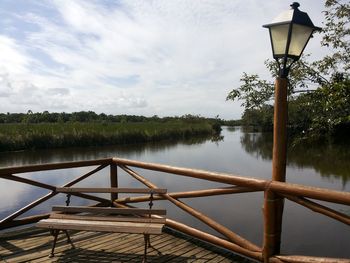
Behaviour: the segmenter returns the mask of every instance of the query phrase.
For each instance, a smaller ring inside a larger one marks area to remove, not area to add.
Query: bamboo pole
[[[52,192],[50,193],[45,195],[41,197],[29,204],[23,207],[5,218],[0,221],[0,226],[1,226],[7,222],[11,221],[15,218],[26,212],[31,209],[49,199],[57,194],[58,193]]]
[[[287,105],[287,94],[288,82],[287,78],[278,77],[275,82],[275,93],[274,116],[273,148],[272,167],[272,181],[285,182],[286,166],[287,142],[287,118],[288,114]],[[264,210],[264,244],[263,246],[264,262],[268,262],[271,256],[280,253],[280,249],[282,225],[282,221],[284,202],[283,198],[272,191],[268,188],[265,192]]]
[[[262,260],[262,256],[261,252],[253,251],[235,244],[223,239],[210,234],[191,227],[179,222],[167,218],[166,221],[166,225],[169,227],[189,235],[197,238],[225,248],[236,253],[258,260]]]
[[[301,205],[310,209],[315,212],[325,215],[332,218],[345,224],[350,225],[350,216],[347,215],[334,210],[327,207],[311,201],[302,197],[298,197],[287,195],[282,195],[286,198]]]
[[[314,199],[330,202],[346,205],[350,205],[350,193],[348,192],[337,191],[324,188],[313,187],[295,184],[279,182],[270,182],[270,189],[274,191],[282,194],[286,194],[296,196],[302,196]]]
[[[91,175],[103,169],[109,165],[110,164],[103,164],[98,167],[87,173],[69,182],[63,186],[60,187],[69,187],[85,179]]]
[[[273,143],[272,176],[272,180],[275,181],[285,182],[286,173],[287,143],[287,119],[288,115],[287,104],[287,93],[288,81],[286,78],[282,78],[278,77],[275,82],[275,93],[274,116],[274,122]]]
[[[198,219],[228,238],[231,241],[243,247],[253,251],[262,251],[259,247],[247,240],[241,237],[227,228],[218,223],[207,216],[180,201],[179,201],[167,194],[162,194],[165,198],[180,208]],[[122,169],[136,179],[150,188],[159,188],[149,181],[132,170],[124,166],[120,166]]]
[[[82,167],[100,165],[106,165],[106,166],[112,163],[113,162],[112,158],[107,158],[105,159],[92,160],[82,161],[70,162],[54,163],[46,164],[32,165],[16,167],[0,168],[0,175],[13,174],[32,172],[52,170],[63,169]]]
[[[290,255],[277,255],[273,258],[277,258],[283,261],[283,262],[294,263],[316,263],[314,262],[321,263],[350,263],[350,259],[334,258],[313,257],[308,256]]]
[[[246,177],[229,174],[210,172],[202,170],[184,168],[165,165],[160,164],[148,163],[131,160],[118,158],[113,158],[113,161],[120,165],[142,168],[144,169],[158,171],[177,175],[189,177],[206,180],[208,181],[224,183],[241,186],[259,190],[263,191],[268,181],[265,180]]]
[[[280,239],[280,235],[277,226],[277,218],[276,214],[278,203],[276,202],[275,193],[267,189],[264,194],[264,204],[263,208],[264,222],[263,245],[263,249],[264,263],[268,262],[270,257],[275,254],[276,254],[276,250],[279,250]]]
[[[110,187],[115,188],[119,187],[118,186],[118,172],[117,167],[118,167],[115,163],[111,163],[110,166]],[[118,199],[118,193],[111,193],[111,202],[112,204],[115,199]]]
[[[155,189],[145,188],[109,188],[100,187],[96,188],[88,187],[58,187],[57,186],[56,191],[60,193],[126,193],[141,194],[145,194],[145,193],[149,194],[153,193],[154,194],[162,194],[167,192],[167,189],[163,189],[159,188]]]
[[[350,193],[323,188],[306,186],[302,185],[283,182],[271,181],[240,176],[229,174],[210,172],[201,170],[176,167],[166,165],[142,162],[118,158],[113,158],[113,161],[120,165],[124,165],[173,174],[216,182],[217,182],[246,187],[257,190],[264,191],[268,189],[274,192],[299,196],[304,196],[310,198],[315,199],[347,205],[350,205]]]
[[[3,223],[5,224],[0,224],[0,230],[6,229],[8,228],[20,226],[28,224],[35,223],[40,220],[48,218],[50,214],[48,213],[46,214],[30,216],[23,218],[7,222]]]
[[[270,257],[269,259],[269,263],[285,263],[285,261],[282,261],[282,260],[275,257]]]
[[[223,195],[241,193],[255,192],[259,190],[254,190],[244,187],[226,187],[224,188],[219,188],[200,190],[189,191],[168,193],[171,197],[176,198],[188,198],[205,197],[219,195]],[[150,197],[148,194],[147,196],[131,197],[120,198],[116,200],[119,203],[133,203],[149,201]],[[152,200],[165,200],[166,198],[160,195],[155,195]]]
[[[48,189],[52,191],[53,191],[57,188],[55,186],[39,182],[29,179],[20,177],[10,174],[8,175],[0,175],[0,178],[9,180],[23,183],[39,187],[41,188]]]

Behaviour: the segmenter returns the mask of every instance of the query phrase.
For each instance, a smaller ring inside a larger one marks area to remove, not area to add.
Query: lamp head
[[[289,70],[291,64],[299,59],[309,40],[314,32],[322,29],[314,25],[306,12],[299,11],[299,3],[295,2],[290,5],[291,9],[281,13],[270,23],[262,26],[269,29],[271,43],[273,56],[278,62],[283,64],[286,69],[288,62],[290,63],[288,70]]]

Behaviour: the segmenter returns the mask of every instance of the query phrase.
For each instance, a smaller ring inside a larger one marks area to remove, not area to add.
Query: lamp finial
[[[293,8],[291,9],[299,9],[297,8],[301,5],[297,2],[293,2],[290,6]]]

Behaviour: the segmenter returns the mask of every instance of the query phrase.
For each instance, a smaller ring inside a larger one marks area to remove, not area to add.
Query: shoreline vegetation
[[[157,116],[149,117],[130,115],[115,115],[97,114],[93,112],[57,113],[51,113],[47,112],[39,113],[33,113],[29,110],[28,113],[16,113],[0,114],[0,152],[27,150],[98,146],[131,144],[161,141],[171,141],[187,139],[196,137],[211,136],[219,135],[221,130],[221,120],[217,118],[204,118],[199,116],[187,115],[179,117],[167,117],[161,118]]]

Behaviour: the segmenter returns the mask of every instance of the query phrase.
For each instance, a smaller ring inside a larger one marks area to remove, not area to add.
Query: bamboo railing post
[[[118,186],[118,174],[117,169],[118,167],[116,163],[111,163],[110,166],[110,187],[114,187],[117,188]],[[117,199],[118,199],[118,193],[111,193],[111,204],[113,204],[113,201]]]
[[[272,181],[276,181],[285,182],[286,166],[287,140],[287,119],[288,115],[287,106],[287,88],[288,82],[287,78],[277,77],[275,84],[275,94],[274,117],[273,149],[272,170]],[[280,250],[282,222],[284,199],[276,193],[271,191],[268,187],[265,192],[264,209],[264,253],[264,261],[268,262],[269,258],[275,254],[279,254]]]

